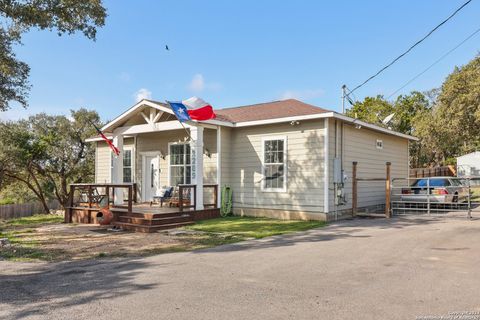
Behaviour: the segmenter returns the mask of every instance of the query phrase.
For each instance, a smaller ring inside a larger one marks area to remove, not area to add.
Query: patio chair
[[[162,208],[164,203],[169,201],[171,198],[174,191],[174,188],[170,186],[165,186],[160,190],[160,194],[158,196],[154,196],[151,202],[150,201],[150,206],[152,206],[155,202],[156,204],[160,203],[160,205]]]
[[[172,196],[168,202],[170,208],[171,207],[173,206],[178,207],[180,204],[180,199],[179,188],[180,187],[176,186],[173,189]],[[183,190],[182,201],[184,206],[186,206],[190,205],[190,191],[189,189],[185,189]]]

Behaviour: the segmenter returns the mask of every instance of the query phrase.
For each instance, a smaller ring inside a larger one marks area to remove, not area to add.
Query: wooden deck
[[[215,192],[215,202],[210,204],[205,205],[205,209],[201,210],[195,210],[196,206],[195,199],[191,205],[179,207],[171,206],[164,204],[163,207],[159,204],[141,203],[134,203],[133,198],[133,186],[129,185],[97,184],[88,185],[82,184],[79,190],[87,190],[87,201],[82,202],[78,201],[74,201],[75,185],[71,185],[71,197],[70,206],[66,208],[65,222],[69,223],[73,222],[78,223],[92,223],[97,224],[97,214],[101,208],[99,201],[95,201],[95,188],[102,188],[109,190],[104,197],[108,206],[113,214],[113,219],[112,224],[126,230],[130,230],[138,232],[154,232],[160,230],[180,227],[191,224],[198,220],[220,217],[220,210],[217,204],[216,189]],[[124,205],[114,205],[111,201],[110,191],[120,187],[124,188],[128,188],[128,200],[127,198]],[[191,187],[190,185],[183,188]]]

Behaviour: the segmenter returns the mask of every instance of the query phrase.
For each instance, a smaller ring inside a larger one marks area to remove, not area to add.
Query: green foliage
[[[435,105],[429,110],[420,114],[416,120],[416,134],[420,139],[421,150],[419,163],[425,166],[454,164],[456,157],[479,149],[480,145],[480,55],[462,67],[457,67],[446,79],[438,93]]]
[[[383,96],[371,97],[367,97],[361,102],[357,102],[351,109],[347,111],[347,115],[371,123],[381,126],[386,127],[399,132],[411,135],[415,135],[418,129],[416,123],[425,118],[431,112],[432,104],[431,97],[435,92],[425,94],[417,91],[414,91],[407,95],[399,95],[395,101],[388,101]],[[412,142],[410,145],[411,165],[417,166],[426,162],[428,157],[423,151],[424,149],[420,143]],[[394,114],[393,119],[387,124],[382,123],[382,120],[392,113]]]
[[[394,108],[393,104],[385,99],[382,95],[379,95],[375,97],[367,97],[361,102],[357,102],[351,109],[347,110],[346,114],[351,117],[352,117],[371,123],[378,124],[382,125],[381,121],[390,114],[394,112]]]
[[[105,24],[106,11],[102,4],[101,0],[60,0],[56,1],[48,0],[25,1],[19,0],[0,0],[0,36],[0,111],[9,109],[9,103],[14,101],[25,107],[27,106],[27,99],[30,86],[28,82],[28,77],[30,69],[26,63],[18,61],[11,47],[21,44],[21,35],[33,28],[44,30],[55,30],[59,35],[70,34],[80,31],[89,39],[95,39],[97,27],[101,27]]]
[[[0,201],[0,205],[4,205],[13,204],[16,202],[13,199],[9,198],[1,198]]]
[[[21,184],[24,188],[28,188],[44,205],[45,211],[47,212],[46,200],[54,197],[58,199],[61,204],[65,204],[68,198],[68,183],[89,182],[93,180],[94,166],[94,145],[86,143],[85,140],[96,133],[90,121],[101,127],[98,114],[94,111],[83,109],[77,111],[71,111],[71,119],[64,116],[50,116],[43,113],[32,116],[27,119],[14,122],[0,123],[0,171],[3,178],[2,186],[4,190],[10,186],[14,188]]]
[[[401,95],[393,102],[386,100],[383,96],[379,95],[375,97],[367,97],[361,102],[357,102],[352,108],[347,111],[347,115],[371,123],[390,128],[393,130],[407,134],[412,134],[414,129],[414,120],[417,115],[431,108],[429,99],[421,92],[414,91],[407,95]],[[387,124],[382,123],[382,120],[392,113],[395,114],[391,122]]]
[[[393,130],[417,136],[421,141],[410,144],[411,166],[416,167],[455,164],[455,157],[480,149],[480,55],[462,67],[456,67],[452,73],[445,80],[440,89],[436,89],[426,93],[413,92],[408,95],[399,96],[395,102],[386,101],[381,95],[374,98],[368,97],[363,101],[358,103],[348,112],[348,116],[357,117],[363,120],[381,125],[380,119],[391,113],[395,113],[394,119],[390,125]]]

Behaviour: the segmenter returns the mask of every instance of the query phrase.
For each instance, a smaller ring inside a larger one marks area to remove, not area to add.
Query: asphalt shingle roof
[[[287,99],[289,100],[284,100],[237,107],[220,109],[215,109],[214,111],[217,116],[217,120],[229,121],[235,123],[248,121],[263,120],[305,115],[319,114],[328,112],[332,112],[294,99]]]

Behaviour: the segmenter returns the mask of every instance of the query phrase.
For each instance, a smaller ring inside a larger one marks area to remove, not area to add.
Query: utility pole
[[[345,106],[346,90],[346,86],[345,84],[341,86],[342,90],[342,114],[345,114]]]

